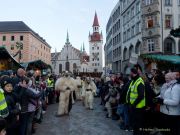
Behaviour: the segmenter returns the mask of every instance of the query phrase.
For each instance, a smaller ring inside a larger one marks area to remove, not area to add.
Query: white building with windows
[[[66,42],[64,46],[61,51],[62,52],[56,52],[51,54],[51,57],[53,72],[56,74],[62,73],[64,71],[69,71],[73,73],[84,72],[89,72],[89,57],[86,52],[85,50],[84,43],[83,45],[83,49],[79,50],[72,46],[71,42],[70,44],[68,33],[67,32],[67,37]]]
[[[148,53],[157,53],[161,52],[165,54],[180,54],[180,40],[177,38],[172,37],[170,34],[170,30],[174,28],[178,28],[180,25],[180,1],[178,0],[144,0],[142,4],[142,11],[143,9],[142,16],[143,24],[142,31],[143,31],[142,35],[143,43],[142,52],[143,54]]]
[[[172,37],[170,34],[170,30],[176,28],[180,27],[180,0],[119,0],[115,7],[113,9],[106,27],[106,40],[105,51],[106,65],[112,65],[113,72],[121,72],[128,73],[131,66],[129,60],[132,54],[136,54],[140,56],[140,54],[167,54],[169,55],[180,54],[180,39]],[[115,50],[116,46],[121,50],[121,56],[115,55],[117,54]],[[120,21],[120,25],[121,26],[117,27],[116,21],[117,17]],[[116,64],[116,60],[119,60],[121,62],[120,66]],[[119,38],[113,38],[120,33]],[[115,42],[119,40],[121,42]]]

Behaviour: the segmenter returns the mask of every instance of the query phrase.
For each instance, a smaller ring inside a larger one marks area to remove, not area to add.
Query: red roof
[[[90,41],[92,42],[93,41],[101,41],[101,35],[98,33],[96,32],[92,34],[91,37]]]
[[[95,13],[93,25],[94,26],[99,26],[98,18],[96,12]]]

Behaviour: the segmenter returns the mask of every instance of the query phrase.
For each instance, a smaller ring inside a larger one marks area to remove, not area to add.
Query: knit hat
[[[9,77],[4,77],[1,81],[1,88],[4,88],[6,86],[4,85],[11,84],[12,84],[12,79]]]
[[[135,68],[131,68],[131,72],[135,74],[138,74],[138,70]]]

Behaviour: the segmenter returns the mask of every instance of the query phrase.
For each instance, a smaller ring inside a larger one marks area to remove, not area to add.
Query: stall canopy
[[[27,62],[25,63],[21,63],[22,66],[27,70],[38,70],[36,69],[41,70],[42,70],[50,68],[51,70],[51,66],[47,64],[41,60],[36,60],[34,61]]]
[[[23,67],[12,57],[14,56],[11,56],[7,50],[6,49],[6,48],[1,46],[0,49],[0,59],[1,63],[0,64],[4,64],[2,63],[4,62],[6,69],[4,70],[18,70],[16,69]]]
[[[146,54],[141,56],[144,58],[151,59],[153,61],[162,61],[172,63],[170,64],[180,65],[180,56],[176,55],[169,55],[155,54]]]

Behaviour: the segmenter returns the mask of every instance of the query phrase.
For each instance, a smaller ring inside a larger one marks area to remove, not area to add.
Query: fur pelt
[[[82,85],[80,77],[78,77],[75,79],[75,83],[76,87],[75,92],[77,100],[81,100],[82,99],[81,95],[82,89]]]
[[[93,109],[94,95],[96,95],[96,86],[94,82],[92,81],[88,84],[86,81],[84,84],[85,97],[84,101],[85,103],[85,107],[88,109]],[[90,91],[87,91],[88,88]]]
[[[75,83],[73,78],[69,77],[62,77],[58,79],[55,84],[55,90],[58,91],[67,91],[65,90],[69,87],[72,92],[75,88]]]
[[[57,114],[61,116],[61,115],[68,114],[71,108],[69,102],[70,101],[74,102],[70,98],[73,96],[70,96],[74,94],[70,94],[74,91],[75,87],[74,79],[70,77],[62,77],[58,79],[55,84],[55,89],[56,91],[60,91],[59,102],[58,112]],[[70,89],[67,89],[68,88]]]

